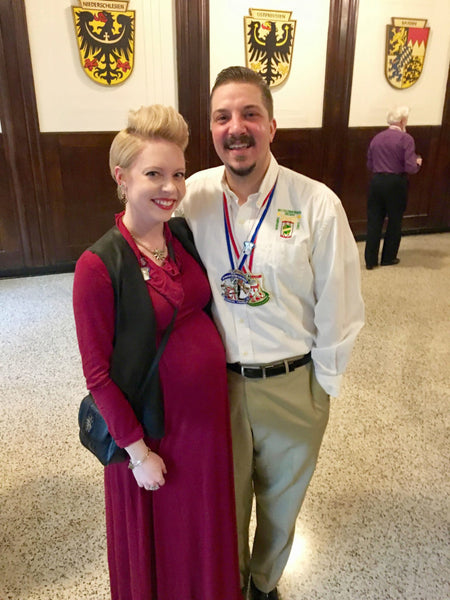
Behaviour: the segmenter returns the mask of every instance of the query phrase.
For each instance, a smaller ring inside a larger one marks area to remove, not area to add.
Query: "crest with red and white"
[[[387,25],[386,44],[386,56],[385,69],[386,77],[390,85],[398,89],[408,88],[417,82],[423,70],[427,44],[430,28],[426,26],[428,20],[422,19],[392,18],[392,25]]]

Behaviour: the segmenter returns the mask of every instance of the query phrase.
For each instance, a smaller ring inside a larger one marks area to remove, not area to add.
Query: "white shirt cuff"
[[[326,393],[333,397],[338,397],[340,391],[343,375],[330,375],[322,373],[316,369],[315,374],[317,380]]]

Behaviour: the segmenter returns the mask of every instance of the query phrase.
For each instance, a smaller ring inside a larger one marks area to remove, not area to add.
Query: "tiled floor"
[[[368,319],[356,345],[340,399],[332,399],[331,415],[317,470],[299,519],[293,553],[279,587],[284,600],[446,600],[450,599],[449,528],[449,363],[450,233],[403,238],[399,265],[361,272]],[[76,426],[77,410],[84,388],[71,311],[72,274],[0,281],[0,459],[2,466],[0,486],[0,600],[104,600],[108,599],[101,468],[78,443]]]

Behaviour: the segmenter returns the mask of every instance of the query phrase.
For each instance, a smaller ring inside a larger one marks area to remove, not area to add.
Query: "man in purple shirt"
[[[413,137],[405,131],[409,113],[408,107],[402,106],[391,110],[387,116],[388,128],[375,136],[371,141],[368,151],[367,167],[374,173],[369,188],[367,216],[367,236],[365,250],[365,258],[366,268],[370,270],[378,265],[378,258],[381,235],[384,220],[387,216],[388,222],[384,240],[380,264],[383,266],[399,264],[397,253],[399,248],[401,236],[401,225],[403,214],[406,208],[408,191],[408,175],[418,172],[422,163],[422,158],[415,153],[415,145]]]

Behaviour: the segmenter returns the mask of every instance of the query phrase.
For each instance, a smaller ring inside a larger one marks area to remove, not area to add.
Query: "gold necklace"
[[[165,241],[162,249],[152,249],[147,246],[143,242],[139,240],[132,234],[131,235],[136,244],[147,250],[147,252],[151,253],[157,261],[164,262],[167,256],[167,249]]]

